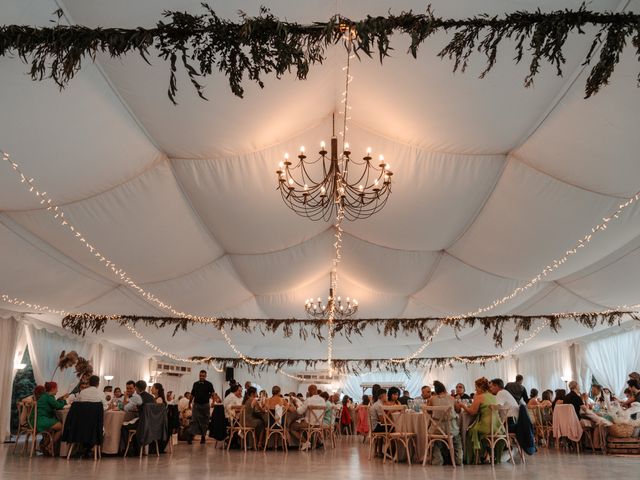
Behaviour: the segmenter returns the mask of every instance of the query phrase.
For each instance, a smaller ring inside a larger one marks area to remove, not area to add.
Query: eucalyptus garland
[[[463,363],[467,364],[471,362],[484,366],[488,362],[501,360],[495,356],[488,356],[440,357],[418,358],[410,359],[403,363],[394,363],[386,359],[332,359],[333,371],[338,374],[358,374],[368,371],[376,370],[381,371],[401,372],[408,373],[417,369],[423,369],[430,370],[438,367],[451,366],[455,363]],[[247,369],[251,372],[262,371],[272,368],[279,370],[286,368],[301,367],[312,371],[326,367],[327,359],[279,359],[275,358],[263,359],[250,359],[256,364],[247,362],[240,358],[228,358],[196,356],[190,358],[205,363],[237,368],[242,367]]]
[[[154,28],[91,28],[79,25],[58,25],[46,28],[16,25],[0,26],[0,56],[18,55],[22,61],[31,65],[30,75],[35,81],[50,77],[63,89],[81,68],[83,61],[96,59],[97,54],[104,53],[116,59],[131,53],[139,54],[148,64],[152,53],[170,64],[168,96],[175,104],[178,87],[176,72],[182,65],[198,95],[206,100],[202,78],[212,75],[216,70],[227,76],[232,93],[243,97],[245,77],[263,87],[263,76],[269,74],[282,75],[294,71],[298,79],[306,79],[311,66],[325,61],[328,46],[341,42],[345,30],[355,32],[353,43],[356,55],[377,56],[381,62],[391,54],[393,35],[398,33],[410,36],[408,53],[417,58],[419,48],[434,34],[442,31],[454,34],[437,56],[453,60],[453,70],[464,72],[472,55],[478,52],[487,58],[482,78],[495,66],[499,46],[504,42],[515,42],[515,63],[521,62],[526,54],[530,55],[529,71],[523,83],[530,87],[543,62],[551,63],[559,76],[566,61],[563,50],[568,36],[573,33],[585,34],[585,27],[592,26],[598,30],[584,59],[585,65],[595,61],[586,82],[585,96],[590,97],[607,84],[625,46],[630,42],[640,57],[640,15],[632,13],[592,12],[584,4],[577,10],[559,10],[548,13],[519,11],[501,16],[478,15],[464,19],[448,19],[437,17],[430,6],[422,13],[405,12],[354,20],[339,15],[306,25],[281,20],[262,7],[258,16],[252,17],[240,12],[238,21],[221,18],[208,4],[201,4],[205,12],[198,14],[166,10]]]
[[[515,342],[519,341],[521,333],[529,331],[535,320],[547,320],[550,328],[556,333],[561,327],[562,321],[572,321],[592,329],[599,324],[610,326],[619,324],[623,316],[628,316],[636,321],[640,320],[640,313],[624,310],[612,310],[603,312],[565,313],[549,315],[536,315],[530,316],[508,315],[460,318],[462,319],[429,317],[421,318],[394,318],[348,319],[334,320],[334,334],[340,334],[351,342],[354,336],[361,336],[368,327],[376,328],[379,334],[395,337],[399,334],[414,335],[423,342],[433,334],[438,324],[442,322],[454,329],[456,334],[466,328],[471,328],[479,324],[483,327],[485,334],[491,334],[496,346],[503,346],[503,331],[506,325],[515,329]],[[207,324],[219,329],[238,330],[248,333],[273,334],[281,330],[285,338],[291,337],[297,331],[299,337],[304,340],[312,337],[320,341],[325,341],[326,322],[321,320],[287,319],[215,318]],[[84,313],[66,315],[62,321],[62,327],[84,337],[87,332],[102,333],[108,322],[115,322],[121,326],[140,323],[158,328],[172,327],[174,336],[179,330],[186,331],[189,326],[202,325],[201,321],[185,318],[124,315],[98,315]]]

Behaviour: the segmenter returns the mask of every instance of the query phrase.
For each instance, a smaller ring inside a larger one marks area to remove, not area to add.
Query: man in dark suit
[[[516,377],[515,382],[510,382],[505,385],[504,389],[506,390],[513,396],[517,403],[520,403],[521,398],[527,404],[529,400],[526,389],[522,384],[523,382],[523,376],[519,374]]]
[[[574,408],[579,419],[580,416],[580,411],[584,403],[579,387],[578,383],[575,381],[570,381],[568,387],[569,385],[570,392],[566,395],[563,404],[571,404]]]

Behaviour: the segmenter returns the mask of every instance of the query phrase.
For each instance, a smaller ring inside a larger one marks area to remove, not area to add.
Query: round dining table
[[[121,433],[121,428],[126,421],[130,421],[137,416],[134,412],[127,412],[119,410],[108,410],[104,412],[104,421],[103,426],[104,430],[103,441],[101,451],[104,454],[110,454],[114,455],[119,453],[119,448]],[[63,424],[63,428],[70,406],[57,411],[57,415]],[[67,442],[61,442],[60,447],[60,456],[67,457],[69,446]]]

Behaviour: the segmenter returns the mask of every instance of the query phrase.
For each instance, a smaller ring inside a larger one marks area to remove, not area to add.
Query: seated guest
[[[563,403],[566,404],[571,404],[574,408],[577,416],[580,417],[580,411],[584,403],[579,387],[578,383],[576,381],[572,381],[568,384],[570,391],[565,397]]]
[[[237,406],[242,405],[242,388],[240,384],[235,384],[230,388],[230,392],[223,401],[223,404],[225,412],[225,418],[229,419],[233,418],[233,413],[231,409],[232,406]]]
[[[472,398],[464,391],[466,390],[464,384],[460,383],[456,385],[454,397],[457,400],[469,400]]]
[[[265,403],[265,407],[270,410],[276,409],[276,406],[287,406],[288,402],[284,398],[281,393],[281,388],[278,386],[272,386],[272,396],[267,399]]]
[[[460,436],[459,427],[458,416],[455,410],[455,401],[451,396],[447,394],[446,387],[440,381],[433,381],[434,393],[430,398],[428,402],[428,406],[445,407],[450,407],[450,419],[448,425],[444,425],[445,431],[453,436],[454,452],[455,457],[451,462],[455,461],[456,465],[461,465],[463,455],[462,444]],[[432,465],[443,465],[444,461],[443,456],[443,451],[447,450],[446,444],[439,441],[434,443],[431,460]],[[440,434],[435,424],[432,426],[431,433]],[[434,419],[438,419],[438,412],[433,412]]]
[[[167,404],[166,397],[165,399],[164,389],[161,383],[154,383],[151,388],[151,395],[153,395],[155,399],[155,403],[162,404]]]
[[[224,398],[226,398],[231,391],[232,387],[238,383],[233,379],[232,378],[229,382],[229,387],[224,393]]]
[[[77,398],[80,393],[81,392],[85,389],[89,387],[88,380],[86,380],[82,379],[78,385],[77,390],[75,393],[70,393],[67,398],[67,404],[69,405],[73,403]]]
[[[519,406],[514,397],[503,388],[503,383],[502,379],[497,378],[490,381],[489,391],[496,397],[496,404],[509,407],[509,417],[514,419],[517,422],[519,411]],[[512,422],[510,422],[510,429],[512,425]]]
[[[59,439],[62,433],[62,423],[56,416],[55,411],[64,408],[68,394],[64,395],[58,399],[55,398],[58,392],[58,387],[56,382],[46,382],[43,387],[37,387],[33,394],[37,399],[37,409],[36,426],[37,432],[49,431],[51,434],[53,445],[49,445],[49,435],[43,435],[40,445],[40,449],[44,454],[55,453]],[[33,411],[31,419],[33,421]]]
[[[258,449],[262,448],[265,430],[265,425],[264,412],[261,407],[258,398],[257,389],[252,386],[247,388],[242,402],[244,413],[240,420],[243,427],[251,427],[255,429],[255,436]]]
[[[540,402],[537,397],[538,397],[538,390],[534,388],[532,388],[530,392],[530,398],[527,404],[528,407],[532,407],[539,406]]]
[[[526,405],[529,399],[525,387],[522,385],[523,381],[523,376],[519,374],[516,377],[515,382],[511,382],[507,383],[504,389],[511,394],[514,398],[518,405],[522,399]]]
[[[387,403],[387,391],[382,388],[377,388],[378,397],[368,412],[370,413],[369,418],[371,430],[373,432],[385,432],[384,426],[380,422],[384,420],[384,407]]]
[[[76,397],[75,402],[102,402],[104,410],[108,410],[109,404],[105,397],[103,393],[99,392],[98,388],[100,379],[97,375],[92,375],[88,381],[88,387],[80,391]]]
[[[113,387],[109,385],[108,385],[103,388],[103,394],[107,402],[111,402],[111,401],[113,397]]]
[[[320,406],[326,408],[326,401],[317,394],[317,386],[312,384],[308,388],[308,397],[296,410],[297,414],[301,416],[305,415],[309,407],[313,406],[314,407]],[[290,428],[292,437],[293,435],[299,442],[301,439],[301,431],[308,427],[307,417],[308,419],[315,424],[324,420],[324,415],[319,419],[315,415],[304,417],[292,423]],[[305,443],[301,448],[303,451],[308,449],[312,446],[308,440]]]
[[[554,409],[557,404],[563,404],[566,396],[566,392],[565,389],[556,389],[555,391],[555,395],[554,399],[552,403],[552,409],[553,407]]]
[[[178,408],[179,412],[183,412],[185,410],[189,409],[191,397],[191,392],[185,392],[184,396],[178,400]]]
[[[398,401],[400,393],[400,390],[396,387],[390,387],[387,394],[388,398],[388,399],[385,405],[388,406],[395,406],[400,405],[399,401]]]
[[[640,403],[640,382],[633,378],[627,381],[628,388],[630,391],[631,395],[623,404],[624,407],[628,407],[632,404],[636,402]]]
[[[630,380],[635,380],[640,383],[640,373],[636,372],[633,372],[628,375],[628,376]]]
[[[539,405],[542,407],[552,407],[552,397],[553,393],[552,391],[547,389],[548,390],[543,391],[542,394],[541,400]]]
[[[589,408],[592,408],[597,405],[601,407],[604,406],[605,401],[601,386],[596,384],[592,384],[589,395],[587,399],[586,403]]]
[[[368,411],[370,400],[368,395],[363,395],[362,403],[356,407],[356,411],[357,423],[356,432],[366,437],[369,432]]]
[[[146,391],[147,385],[145,381],[141,380],[135,382],[135,393],[130,397],[128,403],[124,406],[124,410],[128,412],[137,412],[139,407],[144,404],[151,403],[155,403],[156,399],[152,395]]]
[[[325,400],[326,404],[326,408],[324,416],[323,423],[325,425],[331,425],[331,420],[333,412],[333,404],[330,400],[330,395],[326,392],[320,392],[319,395]]]
[[[421,387],[421,398],[424,402],[428,401],[432,394],[431,387],[427,385]]]
[[[489,390],[490,386],[489,382],[486,378],[482,377],[475,381],[475,385],[476,389],[472,404],[468,406],[458,401],[458,408],[471,415],[479,415],[479,418],[468,428],[464,454],[466,463],[474,463],[476,458],[482,460],[487,454],[486,447],[487,443],[485,439],[491,432],[491,425],[496,431],[500,426],[500,421],[499,416],[493,414],[490,405],[498,404],[496,398]],[[495,458],[500,459],[502,455],[502,451],[504,447],[504,442],[497,442],[495,449]],[[513,399],[508,392],[504,392],[508,394]]]
[[[126,405],[131,397],[136,394],[135,386],[136,382],[132,380],[130,380],[126,382],[125,387],[125,392],[123,404]]]
[[[116,387],[113,391],[113,395],[114,399],[121,401],[123,400],[124,395],[120,387]]]
[[[400,404],[405,405],[407,405],[409,400],[413,400],[412,399],[408,390],[404,390],[403,393],[403,394],[399,399]]]

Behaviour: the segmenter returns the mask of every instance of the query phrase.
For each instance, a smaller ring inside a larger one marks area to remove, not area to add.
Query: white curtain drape
[[[9,422],[11,407],[12,383],[15,372],[14,365],[16,346],[20,332],[20,324],[12,317],[4,318],[0,316],[0,439],[4,440],[10,435],[9,426]]]
[[[624,389],[628,374],[639,369],[640,363],[640,330],[632,331],[584,343],[580,349],[582,359],[597,381],[608,387],[617,394],[621,395]],[[583,385],[584,390],[590,385]]]
[[[149,357],[132,351],[122,349],[110,344],[103,343],[97,345],[94,353],[94,369],[96,374],[100,376],[102,384],[107,385],[104,375],[110,375],[114,377],[109,383],[113,386],[117,386],[123,389],[127,380],[148,380],[150,376],[149,367]]]
[[[52,380],[57,382],[60,394],[69,392],[74,388],[78,381],[73,368],[62,371],[56,369],[60,354],[63,350],[68,351],[75,350],[80,356],[93,361],[94,345],[75,336],[61,334],[50,331],[42,325],[34,323],[26,323],[27,341],[35,378],[37,385]]]
[[[518,356],[518,365],[519,373],[523,375],[524,379],[524,385],[528,391],[532,388],[538,389],[540,393],[544,390],[549,389],[553,390],[567,387],[563,377],[568,381],[573,379],[575,373],[572,371],[570,350],[568,345],[564,344],[558,346],[529,353]]]

